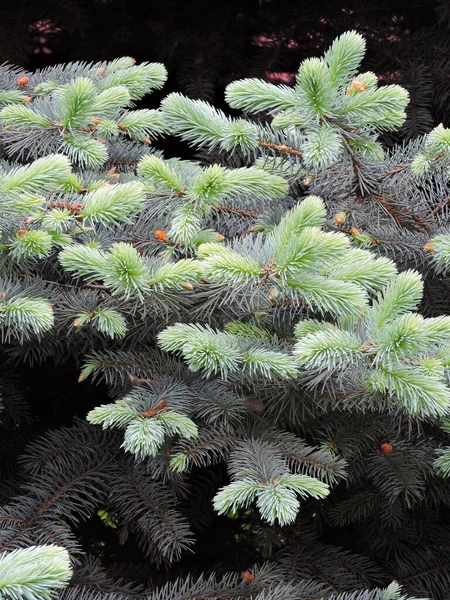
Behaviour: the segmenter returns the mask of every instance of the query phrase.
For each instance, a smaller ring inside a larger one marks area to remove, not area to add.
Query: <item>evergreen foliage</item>
[[[450,467],[450,319],[445,298],[450,242],[448,222],[449,130],[439,125],[422,137],[385,149],[381,135],[405,123],[408,94],[400,85],[379,85],[373,72],[358,73],[365,49],[364,37],[351,30],[337,38],[323,56],[302,61],[294,87],[276,86],[252,77],[231,83],[225,94],[231,108],[246,110],[244,117],[231,117],[206,102],[170,93],[157,109],[134,109],[134,102],[163,86],[167,73],[162,65],[121,58],[111,62],[67,64],[21,75],[7,66],[0,69],[1,127],[0,327],[4,349],[2,380],[2,469],[0,523],[0,598],[94,600],[208,598],[406,600],[449,597]],[[99,385],[87,412],[59,429],[34,421],[10,371],[15,363],[34,364],[35,373],[51,362],[55,373],[64,365],[77,365],[80,386]],[[161,135],[175,135],[207,154],[195,161],[167,157],[153,147]]]

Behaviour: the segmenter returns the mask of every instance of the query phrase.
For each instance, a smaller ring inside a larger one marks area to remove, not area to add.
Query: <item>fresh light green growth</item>
[[[133,100],[138,100],[151,91],[161,89],[167,78],[167,72],[164,66],[159,63],[150,63],[146,62],[136,65],[136,61],[132,58],[128,57],[122,57],[93,69],[94,76],[99,75],[100,80],[97,87],[101,90],[110,90],[119,86],[124,86],[128,91]]]
[[[401,585],[396,581],[394,581],[384,589],[377,589],[369,591],[358,592],[348,595],[347,593],[339,594],[339,596],[331,596],[329,600],[345,600],[348,596],[348,600],[356,600],[357,597],[360,600],[431,600],[428,598],[420,598],[412,597],[408,594],[404,594]]]
[[[14,287],[9,286],[7,282],[2,282],[3,293],[0,298],[0,328],[2,344],[13,340],[17,340],[21,343],[33,337],[39,337],[52,328],[54,322],[53,309],[51,304],[44,298],[18,294]]]
[[[365,40],[353,30],[337,38],[322,59],[316,58],[307,59],[300,64],[294,89],[266,83],[255,79],[246,79],[234,82],[227,87],[226,97],[231,107],[253,112],[268,110],[274,117],[272,125],[275,129],[297,128],[304,134],[304,143],[301,149],[306,166],[326,166],[334,163],[347,145],[356,153],[378,160],[383,156],[382,148],[374,136],[375,132],[400,128],[406,117],[405,110],[409,98],[406,90],[396,85],[377,87],[377,77],[372,73],[357,73],[365,53]]]
[[[406,117],[405,111],[408,101],[408,95],[405,89],[397,85],[377,87],[377,77],[371,72],[357,74],[365,53],[365,39],[353,30],[338,37],[322,58],[305,59],[299,67],[295,87],[278,86],[254,79],[244,79],[231,83],[226,89],[226,98],[231,107],[241,109],[251,113],[266,111],[273,115],[272,128],[285,130],[292,128],[300,130],[304,136],[304,141],[300,149],[303,153],[303,159],[307,167],[327,167],[337,160],[346,147],[357,154],[377,160],[383,158],[383,151],[376,139],[376,132],[395,130],[402,125]]]
[[[201,371],[207,376],[220,373],[222,377],[226,378],[228,374],[236,374],[241,373],[245,376],[254,377],[263,377],[267,379],[288,379],[296,376],[297,368],[293,359],[285,353],[273,350],[261,344],[249,346],[247,336],[225,332],[217,332],[206,326],[179,323],[167,328],[158,335],[159,345],[163,350],[179,352],[187,362],[192,371]]]
[[[79,314],[72,325],[76,328],[79,329],[88,325],[103,335],[111,338],[122,337],[127,333],[127,324],[125,319],[121,313],[114,309],[108,308],[103,308],[99,306],[95,311],[86,311]]]
[[[105,251],[82,244],[66,246],[59,254],[59,259],[63,267],[78,277],[82,277],[91,282],[101,281],[115,294],[120,294],[127,298],[137,298],[141,301],[155,290],[183,290],[187,284],[197,281],[201,273],[201,266],[198,261],[190,259],[184,259],[174,263],[161,264],[161,261],[148,264],[144,261],[137,250],[130,244],[122,242],[113,244],[109,250]]]
[[[253,311],[280,304],[307,305],[310,309],[319,313],[356,317],[362,314],[368,304],[368,293],[382,288],[396,273],[395,263],[385,258],[377,258],[368,251],[352,248],[348,237],[342,233],[326,232],[322,230],[326,212],[323,201],[318,196],[310,196],[286,213],[277,226],[269,230],[267,234],[258,234],[243,247],[239,242],[229,245],[208,243],[200,245],[197,254],[202,266],[203,276],[207,281],[227,284],[231,294],[241,293],[248,298],[255,298],[255,302],[265,302],[265,306],[254,306]]]
[[[435,172],[440,172],[444,171],[448,177],[450,144],[450,129],[445,127],[441,124],[436,127],[428,134],[424,137],[424,150],[416,154],[411,164],[411,171],[413,176],[418,177],[426,175]]]
[[[53,192],[62,191],[71,173],[71,166],[68,158],[60,154],[56,154],[41,158],[27,165],[16,167],[7,171],[0,172],[0,210],[4,215],[25,216],[38,214],[42,211],[46,195]]]
[[[260,202],[282,198],[288,193],[288,184],[286,180],[255,167],[230,169],[214,164],[204,169],[197,168],[187,170],[184,163],[168,162],[157,156],[151,155],[143,157],[138,166],[138,174],[148,187],[157,193],[169,196],[172,216],[170,227],[167,234],[170,241],[189,247],[195,246],[204,241],[205,230],[201,228],[205,219],[215,207],[226,206],[231,199],[247,197]]]
[[[53,239],[50,233],[40,230],[29,230],[27,231],[19,230],[14,239],[6,249],[10,251],[10,256],[17,260],[18,262],[22,259],[31,258],[41,259],[49,255],[52,249]]]
[[[89,412],[86,419],[93,424],[101,424],[104,429],[112,427],[125,430],[122,447],[128,452],[134,454],[136,458],[155,456],[167,438],[176,436],[189,439],[197,437],[197,426],[188,416],[171,408],[165,399],[157,396],[147,389],[140,387],[135,387],[132,391],[120,400],[114,403],[100,406]]]
[[[48,256],[54,246],[60,245],[63,241],[57,231],[48,231],[38,228],[32,228],[26,224],[25,216],[32,220],[40,218],[45,210],[46,198],[49,194],[61,192],[71,175],[71,166],[66,156],[58,154],[45,157],[26,165],[4,170],[0,174],[0,211],[4,217],[0,250],[2,260],[20,265],[29,265],[30,261]],[[16,282],[4,279],[1,283],[0,306],[0,336],[3,344],[17,339],[21,344],[32,338],[39,338],[53,327],[54,319],[52,306],[49,301],[30,289],[24,293]]]
[[[338,375],[342,377],[347,371],[350,377],[362,377],[362,384],[365,388],[388,396],[396,409],[407,414],[435,418],[446,415],[450,407],[450,391],[445,382],[445,371],[447,367],[444,351],[450,347],[450,317],[425,318],[415,312],[422,297],[423,283],[419,274],[413,271],[405,271],[385,285],[359,321],[339,319],[334,323],[307,320],[299,322],[295,330],[298,340],[294,348],[294,354],[301,368],[312,373],[327,372],[328,376]]]
[[[132,218],[142,207],[145,201],[145,195],[143,186],[138,182],[131,182],[121,184],[103,187],[97,189],[87,194],[83,197],[83,207],[80,212],[80,216],[85,219],[85,224],[89,226],[95,224],[109,225],[132,222]]]
[[[330,492],[327,485],[307,475],[288,474],[279,476],[276,480],[265,482],[247,478],[239,479],[222,488],[214,498],[214,507],[220,515],[235,511],[240,508],[247,508],[254,500],[262,518],[272,524],[277,520],[282,527],[293,522],[299,510],[300,504],[296,496],[303,498],[309,496],[317,499],[325,497]]]
[[[193,371],[201,371],[207,376],[219,373],[224,377],[241,372],[244,376],[289,379],[297,376],[296,364],[303,370],[311,374],[327,373],[327,377],[357,372],[363,379],[364,387],[389,397],[397,409],[412,415],[420,414],[432,418],[444,415],[450,406],[450,392],[444,382],[446,364],[438,352],[450,345],[450,317],[424,318],[415,312],[422,298],[423,283],[417,272],[407,271],[398,275],[395,265],[387,258],[379,258],[364,249],[351,247],[347,236],[321,231],[326,212],[321,199],[311,196],[287,213],[276,227],[271,230],[264,240],[245,248],[226,246],[222,244],[204,244],[199,247],[198,255],[204,277],[208,282],[227,283],[231,295],[239,289],[245,297],[267,285],[271,302],[306,304],[310,309],[337,319],[333,322],[310,319],[299,322],[295,333],[299,339],[294,348],[295,363],[288,353],[267,347],[264,335],[234,327],[218,333],[207,326],[191,324],[178,324],[167,328],[158,335],[162,350],[179,352]],[[377,295],[370,304],[368,293]]]
[[[0,599],[9,600],[50,600],[55,597],[57,591],[66,587],[72,575],[72,569],[68,552],[64,548],[54,545],[47,546],[32,546],[28,548],[14,550],[10,552],[4,552],[0,554]]]
[[[291,473],[286,460],[280,457],[269,444],[261,441],[250,441],[245,443],[235,451],[231,455],[229,468],[233,481],[221,489],[214,498],[214,508],[221,514],[233,513],[240,508],[248,508],[254,501],[262,518],[272,524],[276,521],[282,526],[292,523],[295,519],[300,508],[299,498],[313,497],[317,499],[326,497],[330,491],[328,485],[316,478],[301,474]]]
[[[450,448],[440,448],[435,450],[437,457],[435,461],[434,460],[433,466],[437,474],[441,477],[447,478],[450,477]],[[439,353],[439,359],[447,368],[450,364],[450,348],[447,348]],[[440,427],[446,434],[450,433],[450,420],[448,417],[444,417],[440,423]]]
[[[294,87],[272,84],[253,78],[232,82],[226,89],[226,100],[232,108],[251,113],[268,112],[272,117],[271,129],[297,134],[294,156],[308,168],[327,167],[334,163],[345,151],[377,161],[383,159],[384,152],[377,138],[379,132],[397,130],[406,119],[405,109],[408,103],[408,92],[399,85],[378,86],[377,76],[371,72],[357,73],[365,54],[365,39],[355,31],[349,31],[338,37],[322,58],[310,58],[301,62]],[[259,152],[269,158],[278,152],[285,154],[290,152],[286,144],[277,142],[273,132],[250,123],[228,118],[222,113],[203,101],[191,100],[179,94],[171,94],[163,102],[161,107],[171,131],[194,145],[231,151],[238,147],[245,152],[259,148]]]
[[[84,188],[82,203],[73,207],[55,208],[44,211],[42,206],[37,214],[42,219],[37,219],[36,223],[51,233],[65,232],[76,229],[76,233],[80,233],[84,230],[98,224],[108,226],[132,223],[136,213],[141,210],[146,199],[143,185],[136,181],[114,185],[100,180],[91,184],[90,188]]]
[[[434,462],[433,466],[439,476],[447,478],[450,476],[450,452],[448,448],[437,450],[438,456]]]
[[[64,183],[65,184],[71,172],[71,164],[65,156],[56,154],[47,156],[39,159],[27,165],[17,167],[2,174],[0,184],[2,193],[29,194],[44,194],[49,192],[61,190]]]
[[[100,181],[91,183],[91,190],[86,187],[81,203],[67,202],[58,198],[51,204],[44,197],[50,191],[65,192],[72,175],[68,159],[60,155],[45,158],[5,174],[4,178],[0,178],[0,188],[4,189],[5,212],[9,212],[12,217],[28,216],[26,221],[18,221],[18,231],[12,231],[7,239],[5,231],[0,249],[16,264],[22,264],[26,261],[37,260],[49,256],[54,249],[70,245],[80,236],[91,230],[93,226],[99,224],[107,227],[124,223],[129,224],[145,202],[145,191],[143,185],[137,181],[114,185]]]
[[[14,98],[0,110],[0,122],[4,127],[2,134],[5,145],[13,153],[19,138],[23,153],[33,157],[43,150],[34,146],[44,146],[50,151],[62,152],[80,167],[95,168],[101,167],[107,160],[109,143],[115,141],[149,143],[151,139],[165,132],[162,114],[157,110],[142,109],[130,111],[134,101],[148,93],[163,86],[167,76],[165,68],[159,63],[134,64],[133,59],[125,57],[111,62],[87,65],[83,68],[77,68],[77,76],[67,82],[65,71],[57,67],[25,77],[27,96]]]
[[[258,137],[256,126],[246,120],[229,118],[220,110],[201,100],[192,100],[178,93],[171,93],[163,100],[161,106],[165,122],[171,133],[179,135],[182,139],[193,145],[201,147],[218,148],[225,151],[232,151],[237,148],[245,151],[253,149],[257,145]]]
[[[437,272],[441,272],[447,274],[450,268],[450,234],[441,234],[434,237],[425,247],[425,249],[431,252],[433,257],[433,261]]]

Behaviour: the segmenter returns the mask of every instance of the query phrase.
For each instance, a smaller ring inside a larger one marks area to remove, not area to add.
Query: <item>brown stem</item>
[[[232,207],[228,207],[220,205],[213,206],[213,208],[218,211],[224,212],[228,212],[238,214],[242,216],[246,216],[250,217],[255,218],[259,216],[258,213],[252,211],[248,211]]]
[[[386,177],[395,175],[397,173],[407,169],[410,167],[410,163],[402,165],[400,165],[396,166],[392,171],[384,172],[384,174]]]
[[[434,218],[450,201],[450,197],[448,197],[437,205],[431,212],[428,216],[427,218]]]
[[[155,408],[141,413],[140,412],[138,416],[144,418],[150,418],[157,414],[166,410],[167,408],[167,404],[165,400],[163,399]]]
[[[258,140],[258,146],[275,150],[283,154],[287,154],[299,157],[303,157],[303,152],[290,147],[286,145],[282,145],[268,142],[262,140]]]
[[[422,216],[411,211],[410,210],[400,211],[382,196],[375,192],[371,192],[371,196],[392,216],[401,227],[421,233],[423,233],[429,229],[429,225],[425,223]]]

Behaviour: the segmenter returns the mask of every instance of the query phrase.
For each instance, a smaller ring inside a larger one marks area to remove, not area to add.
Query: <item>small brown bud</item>
[[[221,241],[225,239],[226,238],[222,235],[216,232],[215,234],[214,232],[214,237],[219,240]]]
[[[27,230],[25,229],[20,229],[17,233],[18,237],[23,237],[27,232]]]
[[[341,212],[334,215],[333,219],[337,224],[342,225],[344,224],[346,220],[346,216],[347,216],[345,212]]]
[[[79,329],[84,326],[81,320],[77,318],[77,319],[74,320],[73,325],[74,328]]]
[[[433,254],[435,253],[435,249],[432,244],[432,243],[431,239],[424,247],[423,250],[427,252],[433,253]]]
[[[183,286],[185,289],[190,291],[194,289],[194,287],[192,283],[187,283],[183,284]]]
[[[361,93],[365,91],[366,87],[366,83],[362,82],[363,81],[354,80],[351,85],[347,88],[347,92],[345,93],[349,94],[354,90],[355,90]]]
[[[30,79],[26,76],[22,76],[18,78],[17,83],[20,87],[24,87],[28,84],[29,80]]]
[[[270,302],[271,302],[275,300],[275,295],[274,297],[275,292],[275,288],[271,288],[267,297]]]
[[[164,230],[156,230],[154,233],[155,237],[159,239],[161,241],[167,241],[168,239],[167,232]]]
[[[92,120],[91,118],[91,123],[93,123],[95,125],[101,124],[102,122],[102,120],[101,119],[93,118]]]
[[[241,574],[241,576],[245,583],[250,583],[255,579],[255,575],[251,573],[248,571],[243,571]]]
[[[32,96],[28,96],[26,97],[22,100],[22,104],[26,104],[32,101],[33,99],[33,97]]]
[[[383,443],[382,445],[381,443],[380,450],[383,455],[385,455],[389,454],[393,451],[393,447],[392,444],[388,443]]]

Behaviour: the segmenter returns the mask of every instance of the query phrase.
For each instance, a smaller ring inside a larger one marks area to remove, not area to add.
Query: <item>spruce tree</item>
[[[30,73],[4,66],[0,71],[1,222],[0,321],[5,361],[2,374],[2,474],[0,524],[0,598],[88,600],[211,598],[386,600],[450,597],[449,545],[450,467],[450,319],[446,302],[450,261],[450,231],[448,227],[450,131],[440,124],[422,137],[386,149],[383,136],[402,127],[409,96],[400,85],[380,85],[374,72],[358,72],[365,53],[365,40],[352,30],[337,38],[323,57],[302,61],[294,88],[250,78],[231,83],[225,93],[230,109],[245,112],[232,117],[203,101],[172,93],[155,110],[134,108],[144,95],[163,86],[167,73],[162,65],[122,58],[106,63],[69,63]],[[33,425],[10,366],[22,361],[37,368],[45,361],[80,366],[79,386],[91,381],[107,387],[109,398],[67,426],[43,432]],[[164,156],[157,148],[162,135],[175,135],[195,148],[192,160]],[[194,556],[205,557],[206,541],[222,527],[229,531],[228,544],[202,565]],[[88,535],[93,522],[101,522],[101,534]]]

